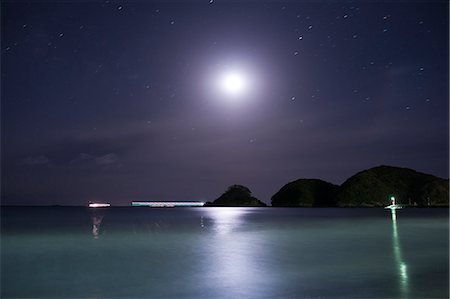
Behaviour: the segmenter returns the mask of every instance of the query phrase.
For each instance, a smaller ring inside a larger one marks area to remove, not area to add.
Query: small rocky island
[[[250,189],[244,186],[240,185],[232,185],[218,198],[212,202],[207,202],[204,206],[211,206],[222,207],[226,206],[235,207],[262,207],[267,205],[251,195]]]

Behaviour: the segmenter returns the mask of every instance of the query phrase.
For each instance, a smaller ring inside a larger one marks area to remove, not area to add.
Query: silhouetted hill
[[[418,172],[412,169],[388,166],[380,166],[359,172],[345,181],[340,187],[321,180],[313,179],[300,179],[289,183],[282,187],[277,193],[272,196],[272,206],[279,207],[331,207],[335,206],[342,207],[370,207],[387,206],[390,202],[390,197],[395,196],[397,204],[419,206],[449,206],[449,180],[440,178],[435,176]]]
[[[432,175],[421,173],[411,169],[388,166],[380,166],[360,172],[346,180],[340,187],[336,199],[337,205],[344,207],[386,206],[389,202],[390,196],[395,196],[398,204],[408,204],[421,206],[434,205],[449,205],[449,181]]]
[[[335,201],[336,193],[339,187],[325,181],[317,179],[300,179],[289,183],[282,187],[271,199],[272,206],[279,207],[317,207],[334,206],[336,205]]]
[[[266,206],[266,204],[260,201],[256,198],[251,196],[251,191],[247,187],[240,185],[232,185],[217,199],[211,203],[206,203],[206,206],[230,206],[234,207],[243,206]]]

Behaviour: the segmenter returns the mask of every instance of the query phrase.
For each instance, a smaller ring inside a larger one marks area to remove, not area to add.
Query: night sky
[[[448,178],[449,150],[448,1],[442,1],[237,1],[208,0],[179,2],[118,2],[112,1],[56,2],[1,1],[1,44],[2,204],[56,204],[85,205],[89,201],[109,202],[118,205],[129,205],[131,200],[214,200],[233,184],[243,184],[258,198],[270,204],[270,197],[286,183],[301,178],[317,178],[340,184],[356,172],[382,164],[405,167]]]

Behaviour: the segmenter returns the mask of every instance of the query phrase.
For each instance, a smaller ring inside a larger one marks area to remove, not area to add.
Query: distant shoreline
[[[123,208],[146,209],[163,209],[165,210],[170,209],[198,208],[202,209],[203,208],[263,208],[286,209],[384,209],[384,206],[376,206],[370,207],[366,206],[344,207],[338,207],[334,206],[322,207],[295,206],[290,207],[268,206],[264,206],[260,207],[256,206],[214,206],[192,207],[136,207],[125,205],[119,205],[102,208],[89,208],[88,206],[76,205],[0,205],[0,209],[3,208],[10,208],[14,207],[17,208],[21,207],[26,208],[41,208],[48,207],[57,208],[83,208],[95,210],[99,209],[103,210],[111,208]],[[441,208],[450,208],[450,205],[434,205],[432,206],[403,206],[404,209],[418,209]]]

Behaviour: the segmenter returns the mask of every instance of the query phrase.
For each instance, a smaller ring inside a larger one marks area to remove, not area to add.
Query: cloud
[[[118,162],[118,155],[114,153],[110,153],[103,156],[97,157],[95,159],[95,163],[98,165],[105,166],[115,164],[119,163]]]
[[[104,155],[96,156],[90,154],[84,153],[80,153],[77,157],[69,162],[69,163],[73,168],[90,169],[92,170],[99,169],[107,170],[121,167],[120,159],[118,155],[114,153],[109,153]]]
[[[49,163],[49,159],[46,156],[42,155],[40,156],[29,156],[23,159],[22,158],[21,164],[26,165],[45,165]]]

